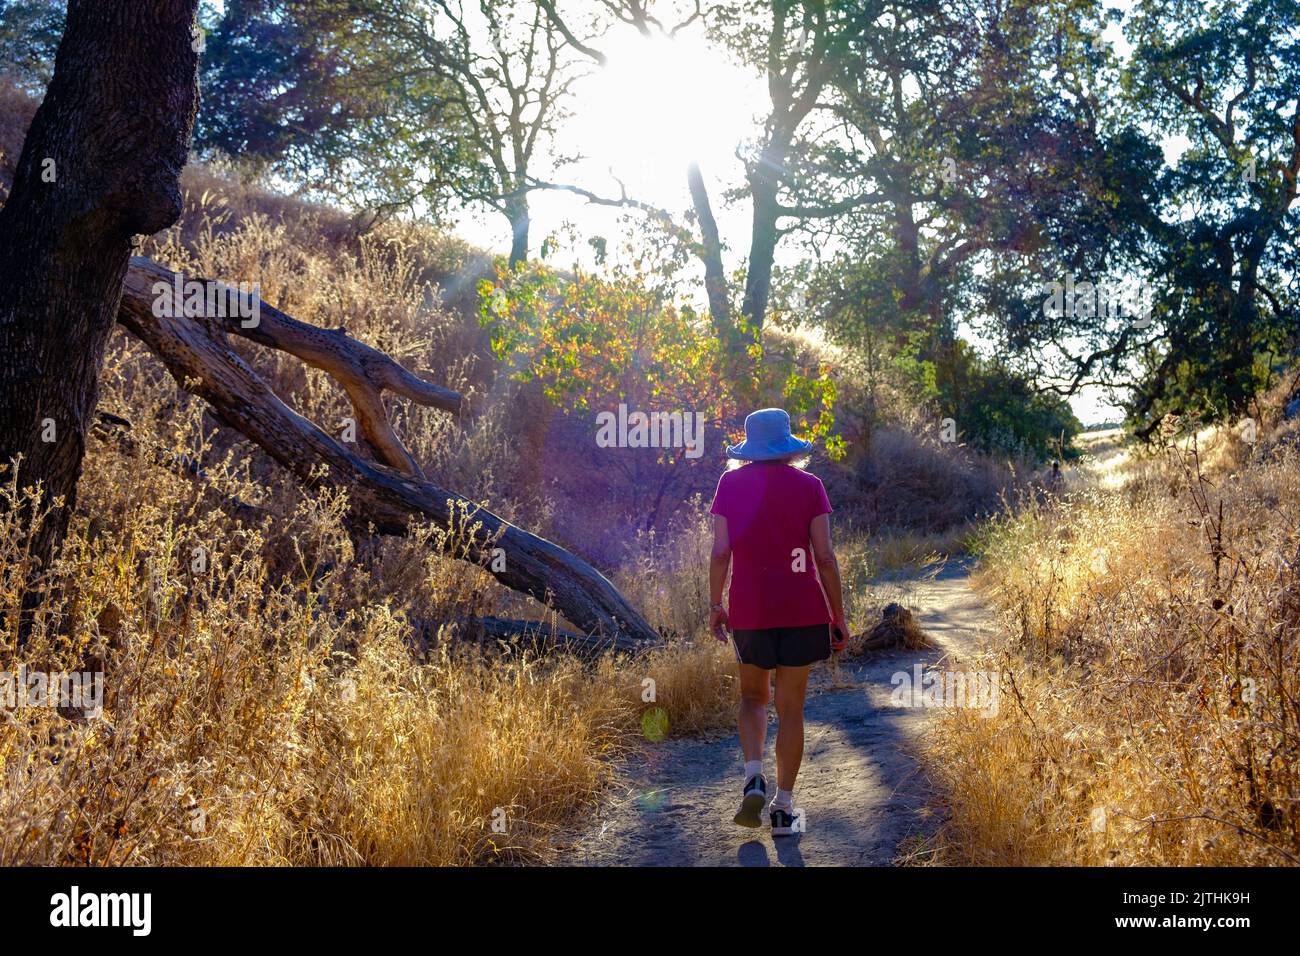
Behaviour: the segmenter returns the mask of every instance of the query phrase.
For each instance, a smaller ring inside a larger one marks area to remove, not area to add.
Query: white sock
[[[778,788],[775,797],[772,802],[772,805],[783,809],[792,809],[793,791]]]
[[[745,762],[744,776],[746,783],[753,777],[762,774],[762,769],[763,765],[761,760],[753,760]]]

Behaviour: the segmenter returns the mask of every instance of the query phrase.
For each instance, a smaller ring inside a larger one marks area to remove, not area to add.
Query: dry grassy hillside
[[[993,720],[959,710],[947,712],[928,754],[951,816],[937,853],[943,861],[969,864],[1204,865],[1300,864],[1300,661],[1296,660],[1300,615],[1300,420],[1282,418],[1286,389],[1271,395],[1254,444],[1244,443],[1241,428],[1174,435],[1162,455],[1101,448],[1093,475],[1084,475],[1062,499],[1028,507],[993,525],[983,546],[983,586],[1001,611],[1006,635],[982,666],[1003,672],[1001,707]]]

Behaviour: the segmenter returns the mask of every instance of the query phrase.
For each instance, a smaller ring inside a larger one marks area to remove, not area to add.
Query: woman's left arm
[[[848,629],[844,611],[841,578],[838,563],[830,539],[829,514],[821,514],[813,519],[810,525],[810,537],[819,579],[831,611],[834,628],[839,632],[833,646],[841,650],[848,641]]]

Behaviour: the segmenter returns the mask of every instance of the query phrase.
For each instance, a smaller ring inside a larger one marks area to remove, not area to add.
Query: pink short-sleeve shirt
[[[787,464],[757,462],[722,474],[710,512],[725,517],[732,551],[732,575],[728,598],[728,617],[732,629],[756,629],[809,626],[830,623],[831,614],[818,579],[810,541],[810,524],[814,517],[833,511],[820,478]]]

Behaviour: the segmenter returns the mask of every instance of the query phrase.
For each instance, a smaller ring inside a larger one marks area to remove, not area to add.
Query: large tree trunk
[[[483,566],[502,583],[549,605],[584,631],[583,648],[644,646],[660,637],[604,576],[570,552],[523,530],[458,495],[424,481],[385,419],[364,425],[367,408],[383,419],[379,390],[388,389],[422,404],[454,410],[459,406],[459,395],[420,381],[384,355],[350,338],[340,330],[325,330],[306,325],[261,302],[257,324],[246,328],[241,318],[155,316],[156,284],[174,285],[175,274],[148,259],[135,258],[126,282],[118,321],[158,355],[181,386],[205,399],[221,420],[250,438],[308,487],[326,485],[348,492],[352,522],[361,531],[405,535],[415,520],[461,531],[451,555]],[[295,355],[324,370],[345,386],[365,429],[384,436],[384,441],[372,443],[385,464],[369,463],[284,404],[228,344],[227,334],[235,334]],[[323,477],[319,465],[329,466]]]
[[[688,183],[701,232],[701,257],[705,266],[705,285],[713,326],[720,336],[729,340],[734,331],[729,292],[722,257],[722,243],[706,186],[698,163],[692,162],[688,168]]]
[[[526,197],[508,200],[506,207],[506,216],[511,226],[512,240],[509,264],[513,269],[527,261],[529,251],[530,211]]]
[[[24,487],[42,484],[47,500],[61,498],[35,539],[35,557],[46,563],[63,536],[74,502],[88,428],[96,404],[99,370],[107,337],[115,321],[134,234],[154,234],[176,221],[181,207],[178,178],[187,156],[197,100],[197,56],[191,36],[197,0],[71,0],[51,82],[28,132],[7,202],[0,212],[0,465],[21,455],[20,482]]]
[[[752,215],[751,244],[747,269],[745,289],[741,312],[757,331],[762,331],[770,297],[771,280],[778,237],[777,223],[779,216],[778,187],[775,171],[769,167],[766,158],[749,176],[753,208]]]

